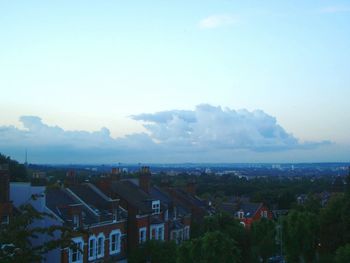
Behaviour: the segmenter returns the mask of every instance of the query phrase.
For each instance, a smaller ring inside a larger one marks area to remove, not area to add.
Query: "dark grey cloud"
[[[50,126],[46,124],[37,116],[22,116],[20,120],[23,130],[13,126],[0,126],[0,151],[21,160],[26,147],[30,154],[31,161],[43,163],[85,163],[136,162],[161,162],[208,161],[217,162],[230,160],[226,156],[232,156],[253,153],[267,153],[294,150],[314,149],[322,145],[326,145],[331,142],[314,142],[300,143],[298,139],[278,124],[275,118],[260,110],[253,111],[241,110],[235,110],[203,104],[196,107],[194,111],[175,110],[152,113],[146,113],[130,116],[136,121],[142,121],[147,132],[130,134],[124,137],[116,138],[111,137],[110,131],[104,127],[97,131],[92,132],[75,130],[68,131],[56,126]]]

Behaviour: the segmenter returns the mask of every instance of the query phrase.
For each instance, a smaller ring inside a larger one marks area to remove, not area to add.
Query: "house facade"
[[[228,202],[222,203],[219,208],[219,210],[224,211],[232,215],[239,220],[244,227],[249,229],[253,223],[263,218],[271,220],[273,219],[273,214],[271,210],[266,206],[262,203],[250,202],[249,199],[243,198],[234,198]]]
[[[35,222],[33,226],[48,227],[55,225],[67,227],[73,230],[74,236],[72,240],[76,245],[76,247],[59,248],[51,251],[44,256],[43,262],[79,263],[88,262],[124,262],[126,259],[126,254],[127,212],[119,207],[119,200],[114,200],[109,198],[89,184],[71,184],[66,187],[55,187],[47,188],[44,186],[32,185],[29,183],[11,183],[11,199],[16,207],[29,202],[37,211],[50,214],[51,216]],[[60,233],[56,232],[54,237],[41,235],[36,239],[32,241],[33,245],[37,245],[50,239],[55,238],[60,238]],[[31,198],[35,194],[35,199]]]

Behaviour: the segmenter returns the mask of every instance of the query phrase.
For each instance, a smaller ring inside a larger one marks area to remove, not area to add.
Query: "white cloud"
[[[325,7],[319,10],[321,14],[322,13],[337,13],[350,12],[350,6],[327,6],[329,7]]]
[[[205,149],[245,149],[255,151],[273,151],[317,146],[313,143],[301,144],[292,134],[288,133],[277,123],[276,119],[260,110],[253,111],[224,109],[205,104],[202,105],[198,105],[194,111],[174,111],[160,112],[153,114],[143,114],[132,117],[136,120],[142,120],[146,122],[144,126],[149,132],[151,138],[165,145],[170,145],[174,148],[180,148],[193,147]],[[164,118],[165,114],[168,117]]]
[[[275,118],[260,110],[251,111],[243,110],[224,109],[204,104],[197,106],[193,111],[175,110],[152,113],[144,113],[130,117],[137,121],[143,121],[148,134],[142,133],[131,134],[121,138],[112,138],[107,128],[102,128],[98,131],[91,132],[85,131],[68,131],[56,126],[50,126],[42,122],[41,118],[34,116],[24,116],[20,118],[24,129],[20,129],[13,126],[0,126],[0,152],[10,155],[15,158],[23,159],[24,149],[28,148],[31,162],[50,163],[90,163],[123,162],[158,162],[225,161],[235,155],[242,156],[243,151],[246,156],[263,153],[268,154],[276,152],[285,152],[291,150],[313,149],[330,142],[320,142],[300,143],[298,139],[283,129],[277,122]]]
[[[199,27],[203,29],[211,29],[220,27],[224,26],[228,26],[236,24],[238,21],[238,20],[237,16],[235,16],[227,14],[219,14],[217,15],[212,15],[205,18],[200,21],[199,22]]]

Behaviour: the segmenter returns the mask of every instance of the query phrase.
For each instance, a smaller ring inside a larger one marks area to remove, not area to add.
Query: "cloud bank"
[[[136,162],[193,162],[197,161],[214,162],[225,162],[244,152],[248,157],[250,152],[264,154],[297,150],[314,149],[331,143],[327,141],[302,143],[294,136],[279,125],[274,117],[267,114],[261,110],[250,111],[216,107],[205,104],[196,106],[195,110],[173,110],[154,113],[146,113],[130,116],[134,121],[142,121],[146,132],[132,134],[119,138],[113,138],[108,129],[104,127],[97,131],[92,132],[84,131],[68,131],[56,126],[50,126],[42,122],[41,118],[34,116],[22,116],[19,121],[23,124],[24,130],[13,126],[0,126],[0,151],[22,160],[24,149],[28,149],[33,162],[46,163],[81,163]]]

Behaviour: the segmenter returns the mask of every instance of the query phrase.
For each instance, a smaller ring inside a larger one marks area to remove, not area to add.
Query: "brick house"
[[[234,216],[234,217],[240,221],[242,225],[249,229],[252,223],[257,221],[262,218],[273,219],[273,213],[263,203],[259,203],[251,202],[245,198],[236,198],[228,202],[223,203],[219,206],[219,210],[227,212]]]
[[[126,234],[127,212],[123,209],[119,207],[119,200],[115,200],[106,196],[91,184],[69,184],[68,187],[61,187],[47,188],[43,186],[36,185],[34,186],[29,183],[11,183],[11,197],[16,207],[29,202],[35,209],[41,212],[49,213],[53,216],[45,218],[39,222],[34,222],[34,226],[46,227],[53,226],[65,226],[76,230],[75,236],[72,240],[82,250],[68,248],[56,249],[44,255],[44,262],[78,263],[89,262],[99,262],[107,260],[110,262],[124,262],[126,257]],[[48,238],[60,238],[59,233],[55,233],[55,237],[41,236],[35,240],[36,244],[43,242],[48,241]],[[34,194],[38,197],[33,200],[30,198]]]
[[[190,212],[191,216],[191,221],[201,223],[204,217],[210,214],[210,210],[207,201],[203,200],[196,195],[196,187],[195,182],[191,181],[186,185],[185,189],[174,187],[163,187],[162,189],[168,193],[175,201]]]
[[[178,245],[184,240],[188,240],[190,237],[191,215],[190,211],[187,209],[173,198],[164,190],[160,187],[156,186],[152,186],[150,192],[151,196],[156,199],[160,200],[162,204],[166,207],[168,215],[167,214],[168,220],[168,235],[170,241],[175,241]]]
[[[5,164],[0,164],[0,226],[4,224],[9,224],[11,217],[13,213],[13,207],[11,202],[10,201],[10,190],[9,186],[10,178],[8,170],[8,166]]]
[[[169,240],[168,228],[169,226],[169,220],[167,206],[159,199],[153,197],[150,193],[151,188],[150,183],[150,179],[151,175],[149,167],[142,167],[138,178],[121,179],[119,169],[114,169],[110,175],[103,178],[95,184],[104,194],[111,197],[120,199],[120,206],[128,211],[128,223],[127,225],[128,247],[131,251],[139,246],[138,245],[148,240],[154,239],[157,240]]]

